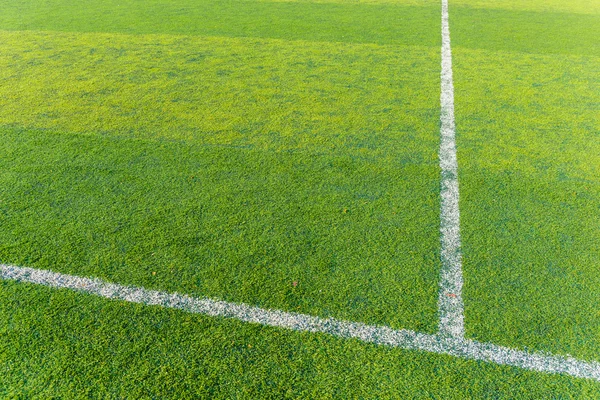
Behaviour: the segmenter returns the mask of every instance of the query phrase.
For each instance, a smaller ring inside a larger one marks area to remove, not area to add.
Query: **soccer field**
[[[83,4],[65,0],[0,1],[0,398],[600,398],[600,3],[590,0],[569,1],[391,0],[258,0],[86,0]]]

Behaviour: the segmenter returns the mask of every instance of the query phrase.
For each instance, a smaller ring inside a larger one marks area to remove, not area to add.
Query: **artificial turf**
[[[5,126],[51,129],[79,133],[141,138],[163,138],[205,144],[243,146],[273,150],[309,150],[324,153],[332,150],[367,155],[389,153],[410,162],[435,164],[437,139],[435,132],[437,126],[439,73],[437,48],[312,42],[240,38],[223,38],[171,35],[137,35],[86,33],[10,32],[0,32],[2,51],[0,58],[0,73],[5,83],[0,89],[0,123]]]
[[[358,398],[454,398],[595,398],[600,388],[598,382],[526,371],[516,368],[379,346],[317,334],[300,333],[248,324],[226,319],[205,317],[157,307],[149,307],[32,285],[0,281],[0,361],[0,395],[9,398],[234,398],[245,399],[268,398],[315,398],[319,399]]]
[[[193,36],[3,32],[2,70],[10,82],[4,89],[0,122],[7,127],[25,127],[38,130],[5,130],[4,196],[7,200],[4,262],[54,269],[76,274],[101,276],[110,280],[285,309],[434,332],[436,327],[439,226],[437,146],[438,85],[436,50],[423,47],[355,45],[240,38],[198,38]]]
[[[436,166],[398,160],[398,154],[377,157],[307,152],[272,152],[260,149],[195,145],[187,143],[85,136],[42,131],[4,130],[2,136],[1,186],[3,202],[1,259],[6,263],[31,266],[85,276],[96,276],[122,283],[290,310],[434,332],[437,294],[436,207],[437,201]]]
[[[6,30],[22,31],[26,30],[72,32],[101,32],[143,34],[164,34],[233,37],[242,37],[333,42],[415,45],[439,47],[440,7],[438,2],[432,0],[403,2],[360,4],[337,1],[316,3],[312,2],[287,2],[228,0],[204,0],[200,2],[192,0],[179,0],[172,2],[153,0],[141,2],[134,0],[96,0],[86,1],[85,7],[68,0],[54,0],[42,2],[35,0],[16,2],[3,0],[0,27]]]
[[[461,48],[462,38],[473,35],[472,26],[463,31],[460,22],[454,25],[455,40],[454,62],[461,193],[462,230],[464,239],[465,309],[467,332],[474,338],[514,347],[529,348],[562,354],[571,354],[587,360],[597,360],[600,353],[600,280],[597,273],[600,263],[600,178],[600,81],[598,73],[600,54],[597,40],[600,24],[598,16],[572,14],[567,19],[558,14],[537,12],[532,33],[524,21],[514,26],[508,36],[521,38],[513,51],[497,50],[497,38],[508,31],[504,19],[488,19],[477,32],[480,50]],[[466,20],[471,15],[468,9],[456,8],[454,20]],[[535,31],[540,25],[549,29],[546,35],[538,36]]]
[[[438,1],[161,1],[0,1],[0,262],[102,278],[120,283],[433,333],[435,329],[439,259],[439,87],[440,7]],[[598,7],[585,0],[570,3],[504,0],[490,5],[477,0],[450,1],[464,258],[466,328],[468,337],[512,347],[556,352],[598,361],[600,323],[598,267],[599,153]],[[266,398],[500,398],[594,397],[600,390],[596,382],[365,344],[318,334],[296,333],[0,280],[0,395],[5,397]]]

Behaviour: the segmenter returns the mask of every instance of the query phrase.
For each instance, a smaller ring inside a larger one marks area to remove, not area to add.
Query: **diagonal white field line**
[[[383,326],[375,326],[329,318],[325,319],[309,315],[264,309],[240,303],[233,303],[205,298],[198,298],[106,282],[102,280],[63,274],[44,270],[0,264],[0,279],[30,283],[60,289],[68,289],[102,297],[147,305],[177,309],[187,312],[217,317],[231,318],[250,323],[305,332],[322,333],[344,338],[354,338],[365,342],[413,350],[418,350],[527,369],[547,373],[560,373],[600,381],[600,363],[582,361],[569,356],[532,353],[464,339],[464,323],[462,297],[462,273],[460,247],[457,165],[454,114],[454,100],[447,0],[442,0],[442,56],[441,93],[441,125],[440,164],[442,172],[441,197],[441,219],[442,269],[440,285],[439,309],[440,319],[439,334],[433,335],[406,330],[396,330]]]
[[[530,353],[494,345],[445,336],[424,334],[407,330],[396,330],[383,326],[373,326],[355,322],[342,321],[330,318],[326,319],[308,315],[260,308],[240,303],[233,303],[205,298],[195,298],[175,293],[169,293],[111,283],[100,280],[63,274],[44,270],[0,264],[0,279],[30,283],[60,289],[68,289],[106,298],[153,306],[177,309],[187,312],[217,317],[231,318],[246,322],[298,331],[329,334],[337,337],[358,339],[365,342],[412,350],[419,350],[439,354],[445,354],[466,359],[478,360],[543,372],[568,374],[575,377],[592,379],[600,381],[600,363],[580,361],[569,356],[558,356]]]
[[[452,70],[452,61],[448,15],[448,0],[442,0],[442,4],[441,93],[440,101],[441,105],[440,149],[439,154],[441,173],[441,219],[440,223],[441,243],[441,269],[439,298],[438,302],[439,324],[439,335],[456,338],[464,338],[464,316],[462,296],[462,269],[459,212],[458,168],[455,139],[454,94]]]

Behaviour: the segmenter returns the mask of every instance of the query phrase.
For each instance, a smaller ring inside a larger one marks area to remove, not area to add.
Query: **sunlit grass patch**
[[[327,150],[350,147],[372,151],[391,151],[399,146],[415,146],[414,157],[429,159],[434,158],[438,84],[436,51],[425,48],[352,45],[269,40],[210,38],[148,35],[72,34],[18,32],[2,32],[0,72],[6,83],[0,87],[0,124],[135,137],[156,137],[193,140],[202,143],[258,146],[262,148]],[[395,138],[399,134],[416,140],[398,142]],[[422,141],[429,142],[424,154],[417,149]]]

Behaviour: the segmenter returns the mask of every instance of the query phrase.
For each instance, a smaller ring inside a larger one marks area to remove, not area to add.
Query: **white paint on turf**
[[[439,334],[457,339],[464,338],[464,316],[462,296],[462,270],[459,211],[458,166],[455,140],[454,95],[452,68],[452,61],[448,14],[448,0],[442,0],[442,4],[441,95],[440,99],[441,107],[440,149],[439,154],[441,173],[441,264],[440,289],[438,302],[439,324]]]
[[[344,338],[352,338],[371,343],[412,350],[418,350],[511,366],[542,372],[567,374],[575,377],[592,379],[600,381],[600,363],[579,361],[569,356],[559,356],[532,353],[479,342],[441,335],[430,335],[407,330],[396,330],[383,326],[373,326],[355,322],[342,321],[331,318],[325,319],[309,315],[264,309],[240,303],[233,303],[205,298],[194,298],[189,296],[109,283],[102,280],[75,276],[44,270],[0,264],[0,279],[30,283],[60,289],[68,289],[106,298],[153,306],[177,309],[187,312],[217,317],[231,318],[250,323],[305,332],[322,333]]]
[[[441,85],[441,125],[440,164],[442,172],[441,197],[441,248],[442,268],[440,285],[439,308],[440,319],[439,334],[432,335],[406,330],[394,330],[388,327],[367,325],[362,323],[337,320],[332,318],[324,319],[309,315],[264,309],[240,303],[233,303],[205,298],[195,298],[175,293],[169,293],[111,283],[100,280],[57,273],[51,271],[0,264],[0,279],[30,283],[60,289],[68,289],[102,297],[147,305],[178,309],[187,312],[217,317],[231,318],[246,322],[304,332],[323,333],[344,338],[353,338],[366,342],[412,350],[418,350],[511,366],[542,372],[563,374],[600,381],[600,363],[581,361],[569,356],[532,353],[464,339],[464,322],[462,296],[462,272],[460,246],[457,163],[455,139],[454,97],[447,0],[442,0],[442,62]]]

